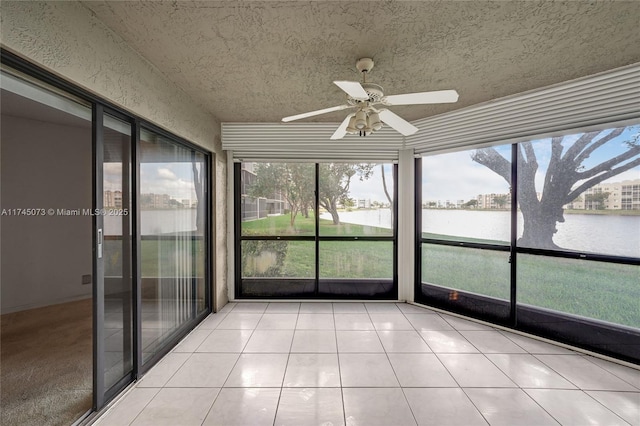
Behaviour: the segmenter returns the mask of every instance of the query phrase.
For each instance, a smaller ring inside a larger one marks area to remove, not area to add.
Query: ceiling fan
[[[382,87],[376,84],[366,82],[366,75],[374,67],[374,61],[370,58],[361,58],[356,63],[356,67],[363,77],[363,83],[348,81],[334,81],[334,83],[348,95],[346,104],[282,118],[283,123],[355,107],[356,111],[349,114],[330,138],[334,140],[343,138],[346,134],[357,134],[361,136],[366,136],[382,128],[384,123],[405,136],[411,135],[417,132],[418,128],[384,107],[399,105],[449,103],[458,102],[458,93],[454,90],[444,90],[385,96]]]

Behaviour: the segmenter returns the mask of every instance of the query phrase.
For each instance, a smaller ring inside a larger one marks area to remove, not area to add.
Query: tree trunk
[[[331,215],[332,216],[332,220],[334,225],[339,225],[340,223],[339,215],[337,210],[336,201],[336,200],[325,198],[324,199],[320,199],[320,206],[327,210]]]
[[[333,223],[335,225],[339,225],[340,223],[339,215],[338,214],[337,209],[334,208],[333,205],[331,209],[326,209],[328,210],[332,217]]]
[[[296,205],[295,208],[292,204],[291,208],[290,217],[290,224],[291,228],[293,228],[295,224],[295,220],[298,212],[298,209]]]
[[[194,187],[196,195],[196,201],[197,205],[196,210],[196,230],[199,232],[203,232],[204,228],[204,218],[201,212],[202,208],[203,190],[201,175],[198,170],[197,165],[195,159],[195,153],[192,153],[192,169],[194,181]]]
[[[394,220],[394,209],[393,200],[390,195],[388,191],[385,176],[384,166],[382,163],[380,166],[381,170],[382,180],[384,192],[389,203],[391,215],[391,225],[393,228]]]
[[[564,222],[564,218],[562,212],[562,205],[549,205],[549,203],[538,202],[534,205],[521,205],[521,210],[523,217],[524,227],[522,237],[518,239],[517,246],[545,249],[559,249],[560,247],[554,243],[553,238],[557,230],[556,226],[557,222]]]

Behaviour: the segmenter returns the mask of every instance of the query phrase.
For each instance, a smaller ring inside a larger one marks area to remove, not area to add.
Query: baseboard
[[[13,313],[34,309],[52,306],[70,302],[92,299],[92,295],[78,295],[80,296],[75,296],[57,299],[50,301],[50,303],[38,303],[21,305],[12,307],[2,308],[0,311],[0,315],[8,314]]]

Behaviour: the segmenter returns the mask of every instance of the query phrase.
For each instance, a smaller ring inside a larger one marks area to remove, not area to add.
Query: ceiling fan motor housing
[[[356,105],[361,104],[364,102],[375,103],[380,102],[384,95],[382,87],[376,84],[372,83],[362,83],[361,85],[367,94],[369,98],[365,100],[359,99],[355,99],[351,97],[348,97],[348,103],[351,105]]]
[[[374,65],[374,61],[370,58],[360,58],[356,63],[356,67],[360,73],[366,73],[370,72]]]

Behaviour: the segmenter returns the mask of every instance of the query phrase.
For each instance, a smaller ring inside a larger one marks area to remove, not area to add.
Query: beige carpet
[[[70,425],[92,407],[92,308],[91,299],[7,314],[0,316],[1,326],[0,371],[0,416],[2,425]]]

